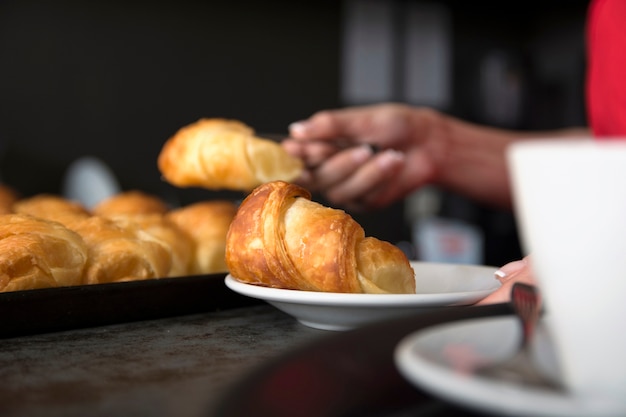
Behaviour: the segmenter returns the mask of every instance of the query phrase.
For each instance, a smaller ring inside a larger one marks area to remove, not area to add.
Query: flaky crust
[[[166,217],[170,207],[160,197],[138,190],[130,190],[113,195],[94,206],[91,210],[93,214],[111,219],[119,226],[123,228],[135,228],[147,233],[163,245],[170,255],[171,259],[171,267],[166,276],[171,277],[187,276],[190,272],[192,260],[195,248],[194,243],[190,236]]]
[[[96,204],[91,210],[92,214],[108,217],[119,215],[141,215],[154,213],[163,215],[169,211],[167,203],[157,196],[138,190],[130,190],[115,194]]]
[[[122,227],[110,219],[99,216],[92,216],[84,219],[78,219],[68,226],[82,237],[88,247],[88,259],[85,272],[84,284],[91,284],[139,280],[151,278],[160,278],[168,275],[171,265],[171,254],[162,244],[147,233],[132,225]]]
[[[77,285],[81,284],[83,273],[88,257],[88,250],[82,238],[76,233],[68,229],[59,223],[22,214],[8,214],[0,216],[0,292]]]
[[[170,211],[166,217],[189,235],[194,243],[194,250],[190,267],[190,274],[207,274],[227,271],[225,256],[226,237],[230,224],[234,217],[237,209],[234,203],[224,200],[210,200],[190,204]]]
[[[248,126],[238,121],[218,118],[205,118],[182,128],[165,143],[158,157],[158,167],[164,179],[175,186],[184,187],[201,187],[209,189],[224,189],[248,191],[263,183],[276,180],[291,181],[298,177],[302,170],[302,162],[286,153],[277,142],[255,136],[253,130]]]
[[[258,186],[241,204],[228,232],[226,244],[226,263],[231,274],[239,280],[247,283],[271,287],[301,290],[349,293],[415,293],[415,276],[408,260],[402,251],[390,243],[366,236],[361,226],[344,211],[326,207],[310,200],[311,194],[302,187],[280,181],[275,181]]]
[[[66,199],[60,196],[52,194],[39,194],[34,196],[25,198],[18,200],[13,206],[14,213],[27,214],[36,217],[59,222],[66,225],[76,220],[84,219],[91,216],[90,211],[80,203]]]
[[[171,257],[171,267],[166,276],[171,277],[181,277],[191,274],[194,259],[195,247],[195,242],[189,235],[163,214],[155,213],[146,213],[144,214],[117,214],[107,217],[114,221],[117,225],[123,228],[131,228],[138,229],[148,234],[162,245],[169,253]]]

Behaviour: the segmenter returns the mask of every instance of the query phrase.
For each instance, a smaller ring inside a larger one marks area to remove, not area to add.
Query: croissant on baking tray
[[[188,234],[194,243],[189,274],[208,274],[228,271],[224,258],[225,252],[226,236],[231,222],[235,215],[237,207],[233,202],[226,200],[208,200],[193,203],[173,209],[166,214],[166,218]]]
[[[138,190],[130,190],[115,194],[101,201],[92,208],[92,213],[109,219],[124,229],[135,227],[150,235],[162,244],[171,254],[171,267],[166,277],[180,277],[188,275],[191,269],[195,248],[195,244],[192,237],[167,217],[170,209],[164,200],[157,196]]]
[[[214,190],[225,189],[241,191],[249,191],[260,184],[276,180],[291,181],[299,176],[303,166],[301,160],[290,155],[276,142],[256,136],[252,128],[236,120],[216,118],[203,118],[182,128],[166,141],[158,157],[157,164],[164,179],[171,184],[180,187],[201,187]]]
[[[96,215],[100,215],[106,217],[113,215],[133,215],[156,214],[164,215],[170,209],[167,203],[158,196],[138,190],[128,190],[116,193],[100,201],[92,207],[91,212]]]
[[[226,244],[226,262],[232,276],[242,282],[269,287],[300,290],[348,293],[415,293],[415,277],[414,272],[405,254],[398,248],[390,243],[371,237],[366,237],[363,228],[349,215],[341,210],[326,207],[311,200],[311,194],[302,187],[281,181],[273,181],[255,188],[242,203],[229,229]]]
[[[92,216],[84,219],[78,219],[67,225],[70,229],[78,233],[86,243],[88,250],[88,257],[83,280],[84,284],[92,284],[129,281],[166,277],[170,271],[172,259],[170,251],[162,242],[143,230],[136,223],[121,224],[101,216]]]
[[[84,241],[77,233],[66,228],[60,223],[39,218],[24,214],[5,214],[0,216],[0,292],[4,292],[31,289],[78,285],[82,283],[82,277],[88,258],[88,249]]]
[[[87,208],[80,203],[54,194],[38,194],[33,196],[27,197],[19,200],[13,204],[13,210],[15,213],[26,214],[36,217],[54,221],[61,223],[65,225],[75,220],[88,218],[92,215]]]

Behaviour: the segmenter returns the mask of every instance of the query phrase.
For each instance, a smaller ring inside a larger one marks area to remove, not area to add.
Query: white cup
[[[548,330],[554,342],[565,384],[572,394],[596,399],[599,404],[611,404],[626,412],[626,137],[625,140],[605,141],[586,139],[547,139],[522,141],[511,146],[507,152],[515,208],[523,246],[531,256],[532,264],[544,301]]]

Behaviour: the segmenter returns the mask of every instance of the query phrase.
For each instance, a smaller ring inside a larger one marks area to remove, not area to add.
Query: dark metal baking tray
[[[237,294],[224,285],[225,273],[214,274],[113,283],[75,286],[0,293],[0,338],[5,338],[58,331],[167,317],[241,307],[260,303],[260,301]]]

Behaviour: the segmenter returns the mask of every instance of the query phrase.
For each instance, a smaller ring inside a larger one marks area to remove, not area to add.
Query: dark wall
[[[453,69],[453,81],[454,98],[450,112],[465,119],[480,123],[486,123],[525,130],[546,129],[586,125],[586,118],[584,105],[585,49],[585,21],[589,0],[553,0],[493,3],[484,1],[442,0],[450,6],[454,26],[453,41],[454,48]],[[509,121],[499,121],[489,117],[486,113],[481,81],[481,73],[485,59],[499,53],[511,76],[519,79],[522,96],[520,117]]]
[[[241,120],[262,132],[284,132],[290,122],[306,117],[317,109],[338,106],[339,2],[245,1],[226,2],[181,0],[177,1],[18,1],[0,1],[0,139],[6,155],[0,166],[2,178],[26,194],[57,192],[63,171],[68,163],[82,155],[97,155],[112,167],[124,187],[163,192],[156,165],[156,158],[164,141],[179,128],[201,117],[227,117]]]

